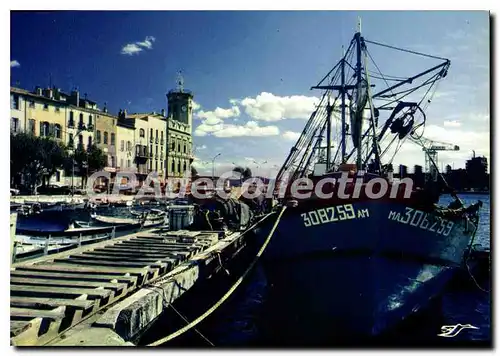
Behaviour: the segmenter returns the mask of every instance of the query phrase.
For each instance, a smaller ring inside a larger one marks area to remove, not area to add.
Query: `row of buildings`
[[[167,114],[163,108],[159,112],[139,113],[130,114],[122,110],[117,114],[109,113],[105,105],[101,110],[96,102],[89,99],[86,94],[82,96],[77,89],[68,94],[56,88],[35,88],[33,92],[12,86],[10,90],[11,102],[11,132],[15,134],[23,131],[36,136],[47,137],[63,142],[71,149],[81,148],[86,149],[95,143],[107,156],[107,166],[103,169],[113,174],[119,172],[131,172],[137,174],[140,181],[153,171],[157,172],[161,180],[182,176],[189,170],[193,157],[192,126],[193,96],[191,92],[184,90],[180,87],[167,93],[168,109]],[[51,180],[51,184],[70,185],[71,179],[61,169]],[[80,177],[75,182],[75,186],[79,181]]]
[[[484,191],[489,191],[490,187],[490,176],[488,173],[488,162],[486,157],[482,156],[474,156],[465,162],[465,168],[453,169],[450,165],[446,165],[444,172],[441,172],[449,185],[456,190],[461,191],[475,191],[479,192]],[[404,165],[400,165],[394,176],[398,178],[408,177],[412,178],[416,187],[424,187],[426,179],[427,178],[422,166],[416,164],[413,169],[413,173],[409,173],[408,167]]]

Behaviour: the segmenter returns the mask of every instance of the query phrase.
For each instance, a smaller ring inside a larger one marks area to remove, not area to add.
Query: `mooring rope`
[[[261,248],[249,266],[242,275],[236,282],[221,299],[217,302],[209,309],[203,314],[184,327],[173,333],[154,342],[145,346],[157,346],[164,343],[169,341],[181,335],[192,328],[205,319],[210,315],[223,303],[228,299],[247,276],[251,271],[267,247],[287,207],[283,206],[271,230]]]

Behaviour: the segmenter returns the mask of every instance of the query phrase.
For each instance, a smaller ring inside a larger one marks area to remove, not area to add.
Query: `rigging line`
[[[411,50],[401,48],[373,41],[365,39],[365,42],[396,50],[426,57],[446,61],[448,61],[448,59],[441,57],[431,55]]]
[[[383,74],[384,77],[386,78],[402,80],[404,81],[409,79],[409,77],[394,76],[394,75]],[[371,60],[374,64],[376,64],[375,60],[373,58],[369,52],[370,51],[366,50]],[[368,70],[369,73],[377,73],[377,72],[372,70]],[[378,73],[382,74],[380,69],[376,66],[378,70]]]
[[[434,83],[427,83],[420,86],[413,88],[407,93],[395,99],[390,102],[386,103],[379,107],[379,111],[382,107],[382,109],[387,106],[400,101],[404,98],[416,91],[422,87],[426,85],[431,85]]]
[[[414,88],[405,89],[391,95],[383,95],[379,97],[384,98],[388,98],[392,96],[396,96],[405,93],[414,89],[418,89],[427,85],[431,85],[440,79],[439,77],[440,77],[439,73],[436,73],[436,74],[426,80]]]
[[[375,66],[379,73],[382,77],[386,84],[389,89],[390,87],[389,83],[388,83],[380,69],[376,63],[367,48],[365,51],[368,55]],[[393,91],[391,88],[391,93],[393,93]]]
[[[173,311],[177,313],[180,318],[188,325],[190,324],[189,320],[185,317],[174,307],[172,303],[169,303],[169,305]],[[201,337],[211,346],[215,346],[211,341],[198,330],[198,328],[194,327],[193,326],[193,330]]]
[[[370,77],[377,79],[383,80],[385,81],[387,81],[402,82],[406,80],[396,79],[386,78],[377,76],[373,74],[369,73]]]

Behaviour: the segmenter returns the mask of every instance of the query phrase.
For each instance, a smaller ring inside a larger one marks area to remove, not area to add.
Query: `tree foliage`
[[[63,166],[68,154],[65,146],[60,142],[44,137],[36,137],[32,135],[24,133],[19,133],[15,135],[11,134],[10,141],[10,152],[11,158],[10,163],[11,173],[11,177],[22,176],[27,186],[34,192],[38,186],[45,182],[44,178],[48,179],[59,169]]]

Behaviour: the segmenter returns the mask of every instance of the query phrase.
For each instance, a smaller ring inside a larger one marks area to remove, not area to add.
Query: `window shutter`
[[[52,124],[49,124],[49,136],[54,136],[54,124],[50,123]]]

